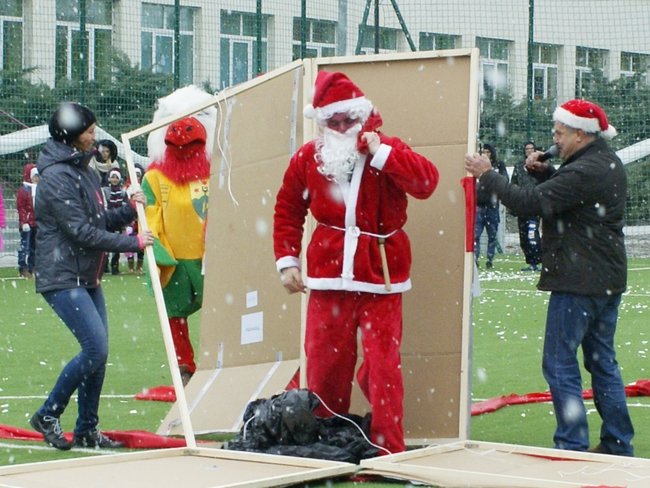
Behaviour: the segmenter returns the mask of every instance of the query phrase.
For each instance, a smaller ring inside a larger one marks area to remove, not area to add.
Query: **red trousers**
[[[192,374],[196,371],[196,365],[194,359],[194,353],[189,334],[187,317],[170,317],[169,319],[170,327],[174,345],[179,367],[183,367],[188,372]]]
[[[357,382],[372,408],[371,441],[393,453],[404,451],[403,416],[403,401],[404,393],[401,369],[400,348],[402,332],[402,294],[377,294],[357,292],[311,290],[308,304],[305,344],[308,388],[319,395],[329,408],[339,414],[349,413],[352,385],[357,358],[357,336],[360,332],[363,355],[363,361],[357,373]],[[324,417],[332,415],[322,406],[314,413]]]

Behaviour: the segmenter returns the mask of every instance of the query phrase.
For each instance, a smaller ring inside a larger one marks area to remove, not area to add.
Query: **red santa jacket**
[[[305,283],[310,289],[359,291],[378,293],[399,293],[411,288],[409,275],[411,263],[410,242],[403,228],[407,218],[407,194],[419,199],[424,199],[430,196],[436,188],[439,177],[437,169],[429,160],[415,152],[400,139],[380,135],[382,144],[374,156],[368,156],[363,164],[356,164],[349,187],[345,188],[320,173],[315,156],[315,141],[310,142],[301,147],[292,158],[277,196],[274,219],[274,251],[278,270],[291,266],[300,266],[301,243],[306,215],[309,209],[317,223],[307,250],[307,269]],[[387,292],[384,282],[378,239],[384,239],[392,290]]]
[[[23,169],[23,182],[17,193],[16,200],[16,207],[19,219],[19,226],[22,230],[22,225],[26,223],[30,225],[33,229],[36,226],[34,210],[34,194],[36,185],[32,184],[30,176],[31,169],[36,167],[36,165],[31,163],[25,165]]]

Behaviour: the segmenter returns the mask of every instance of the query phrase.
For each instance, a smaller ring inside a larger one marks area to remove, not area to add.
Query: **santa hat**
[[[350,113],[366,121],[372,110],[372,104],[365,96],[362,90],[351,81],[344,73],[320,71],[317,75],[311,104],[306,105],[303,110],[304,117],[315,118],[319,121],[325,121],[337,113]]]
[[[113,177],[113,176],[117,176],[121,181],[121,175],[120,171],[114,169],[109,172],[109,179]]]
[[[611,139],[617,135],[617,131],[608,121],[607,116],[602,108],[593,102],[581,99],[573,99],[556,108],[553,114],[553,120],[575,129],[580,129],[587,133],[600,134],[605,139]]]
[[[30,171],[30,179],[31,179],[35,176],[39,175],[38,169],[35,167],[33,167]]]

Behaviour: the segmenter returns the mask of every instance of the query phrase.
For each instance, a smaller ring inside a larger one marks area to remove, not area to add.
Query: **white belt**
[[[357,248],[359,236],[363,234],[380,239],[386,239],[396,233],[399,229],[397,229],[387,234],[380,234],[363,231],[357,226],[350,226],[345,228],[332,225],[318,223],[320,225],[324,225],[331,228],[345,232],[344,242],[343,259],[342,272],[341,274],[342,278],[352,280],[354,276],[353,272],[354,258]]]

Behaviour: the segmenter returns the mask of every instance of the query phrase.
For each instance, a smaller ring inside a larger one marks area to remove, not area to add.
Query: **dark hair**
[[[485,143],[484,145],[483,143],[483,149],[489,150],[491,154],[490,159],[492,164],[493,163],[497,160],[497,155],[495,147],[493,145]]]
[[[531,145],[532,145],[534,150],[538,150],[537,145],[532,141],[526,141],[523,145],[523,153],[525,157],[526,146]]]
[[[111,140],[107,139],[99,140],[96,145],[99,150],[100,146],[108,148],[110,155],[111,161],[117,161],[118,151],[116,144]],[[97,157],[99,158],[101,157],[98,153]]]
[[[63,143],[69,145],[91,126],[96,120],[94,113],[86,107],[76,102],[63,102],[52,115],[49,122],[49,132],[53,139]]]

